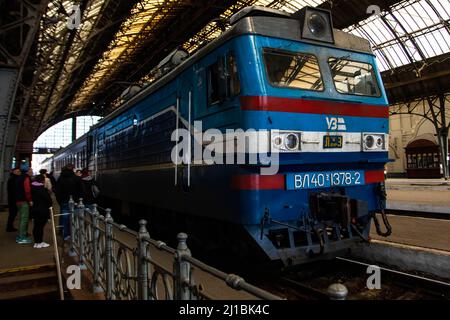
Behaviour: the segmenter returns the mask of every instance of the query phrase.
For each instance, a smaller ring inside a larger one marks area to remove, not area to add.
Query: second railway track
[[[330,299],[327,289],[332,284],[339,283],[345,286],[348,291],[347,300],[445,300],[450,299],[450,282],[414,273],[397,270],[379,265],[380,271],[380,289],[367,289],[367,280],[372,274],[367,272],[368,266],[375,264],[339,257],[330,261],[323,261],[286,272],[277,277],[261,281],[257,285],[288,300],[321,300]]]

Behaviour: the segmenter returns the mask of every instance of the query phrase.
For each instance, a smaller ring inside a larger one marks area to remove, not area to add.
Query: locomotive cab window
[[[372,65],[367,63],[335,58],[331,58],[328,60],[331,71],[331,73],[336,89],[339,93],[346,94],[377,97],[380,97],[380,91]]]
[[[237,69],[236,61],[232,53],[229,53],[224,56],[222,56],[213,64],[207,68],[207,82],[208,104],[210,106],[217,104],[230,99],[236,96],[240,93],[240,84]]]
[[[310,54],[298,53],[281,51],[270,49],[264,49],[263,53],[268,79],[271,85],[279,87],[286,87],[307,90],[320,91],[324,90],[324,87],[320,70],[317,58]]]

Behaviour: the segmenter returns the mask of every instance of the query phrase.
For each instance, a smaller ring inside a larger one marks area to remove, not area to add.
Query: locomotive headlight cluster
[[[327,28],[327,23],[325,19],[320,15],[316,13],[312,13],[308,18],[307,23],[309,29],[312,34],[318,37],[322,37],[324,34]]]
[[[297,131],[286,131],[272,130],[271,133],[271,149],[273,153],[278,151],[285,152],[297,152],[301,150],[301,132]]]
[[[387,135],[385,134],[373,133],[363,133],[362,141],[363,151],[386,151],[387,139]]]
[[[330,11],[317,8],[305,7],[294,15],[300,20],[301,38],[317,41],[330,43],[334,43],[334,35],[333,30],[332,19]]]

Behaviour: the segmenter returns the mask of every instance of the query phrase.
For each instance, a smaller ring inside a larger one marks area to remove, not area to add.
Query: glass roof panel
[[[437,0],[405,0],[391,7],[390,10],[380,13],[380,15],[372,16],[344,30],[359,36],[362,36],[369,40],[379,60],[379,65],[382,71],[412,63],[427,63],[423,60],[450,52],[450,2]]]

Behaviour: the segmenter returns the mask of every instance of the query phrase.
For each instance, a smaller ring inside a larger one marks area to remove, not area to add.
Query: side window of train
[[[208,106],[212,106],[237,96],[240,92],[240,85],[236,62],[233,52],[230,52],[225,55],[218,58],[218,60],[207,68],[207,84]]]
[[[88,154],[92,154],[93,152],[93,136],[91,135],[89,135],[87,141],[87,152]]]

